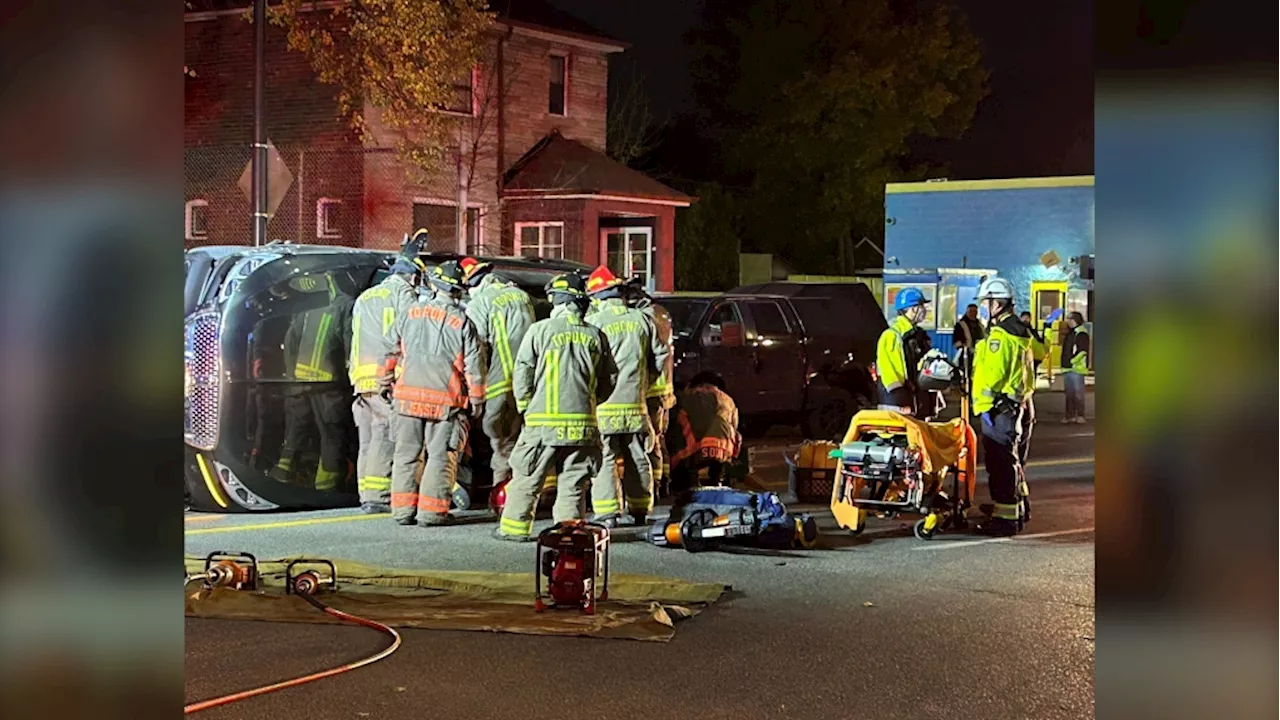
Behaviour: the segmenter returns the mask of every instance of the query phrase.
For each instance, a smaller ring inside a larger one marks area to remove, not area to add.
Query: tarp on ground
[[[668,578],[622,574],[610,575],[608,600],[599,604],[594,616],[571,609],[549,610],[538,614],[533,608],[534,579],[532,573],[502,573],[392,569],[335,559],[339,592],[320,595],[321,601],[339,610],[399,628],[482,631],[660,641],[668,641],[675,635],[674,621],[693,616],[718,599],[727,588],[723,584],[694,583]],[[252,592],[217,589],[205,591],[197,581],[186,587],[185,614],[195,618],[324,623],[342,622],[319,611],[301,599],[283,594],[286,564],[295,558],[259,562],[260,590]],[[204,558],[188,556],[183,559],[187,572],[194,575],[204,571]]]

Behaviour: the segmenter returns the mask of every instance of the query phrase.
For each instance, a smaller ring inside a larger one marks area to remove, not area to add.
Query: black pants
[[[708,468],[708,485],[720,485],[723,474],[724,464],[718,461],[704,458],[691,458],[671,469],[669,492],[674,495],[689,489],[698,485],[698,474],[700,469],[704,467]]]
[[[1027,414],[1022,407],[1016,410],[990,411],[980,416],[985,467],[989,477],[989,491],[995,507],[994,517],[1015,521],[1021,517],[1018,511],[1020,496],[1019,488],[1022,481],[1020,455],[1023,450],[1022,438],[1023,416]]]

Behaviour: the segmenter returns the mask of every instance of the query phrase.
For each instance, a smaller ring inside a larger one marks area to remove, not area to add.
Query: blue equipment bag
[[[794,547],[811,547],[817,536],[816,521],[807,515],[791,516],[776,493],[743,491],[722,487],[700,487],[686,491],[676,498],[669,517],[656,522],[650,532],[650,541],[659,546],[681,546],[693,552],[713,547],[722,542],[732,542],[753,547],[773,549],[790,549]]]

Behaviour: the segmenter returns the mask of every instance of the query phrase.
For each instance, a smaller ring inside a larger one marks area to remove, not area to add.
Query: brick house
[[[487,63],[457,83],[458,102],[448,112],[458,120],[459,141],[450,168],[424,179],[411,176],[371,111],[372,138],[363,142],[339,115],[335,89],[318,82],[304,55],[288,50],[283,29],[268,27],[265,100],[267,136],[277,153],[270,182],[287,189],[268,226],[269,237],[302,242],[394,249],[405,233],[422,226],[431,230],[432,250],[568,258],[592,265],[606,262],[618,274],[646,276],[654,289],[669,290],[673,287],[675,209],[691,204],[689,197],[605,156],[608,58],[627,46],[539,0],[495,0],[490,7],[497,15]],[[253,71],[252,26],[246,19],[246,0],[202,0],[185,14],[185,63],[194,74],[185,80],[186,245],[251,243],[251,206],[240,184],[251,155]]]

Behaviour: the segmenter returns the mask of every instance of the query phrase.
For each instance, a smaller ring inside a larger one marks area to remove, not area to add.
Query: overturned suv
[[[355,468],[359,440],[350,410],[353,394],[346,368],[351,339],[351,308],[359,294],[386,278],[395,253],[351,248],[276,243],[257,248],[239,246],[198,248],[186,252],[184,355],[184,478],[187,500],[192,509],[231,512],[334,508],[358,505]],[[588,269],[579,263],[535,258],[482,258],[532,296],[539,319],[551,312],[542,289],[555,274]],[[476,423],[471,430],[468,458],[458,477],[464,492],[455,493],[455,504],[483,503],[492,484],[489,443]],[[460,256],[426,253],[420,257],[428,267]]]

